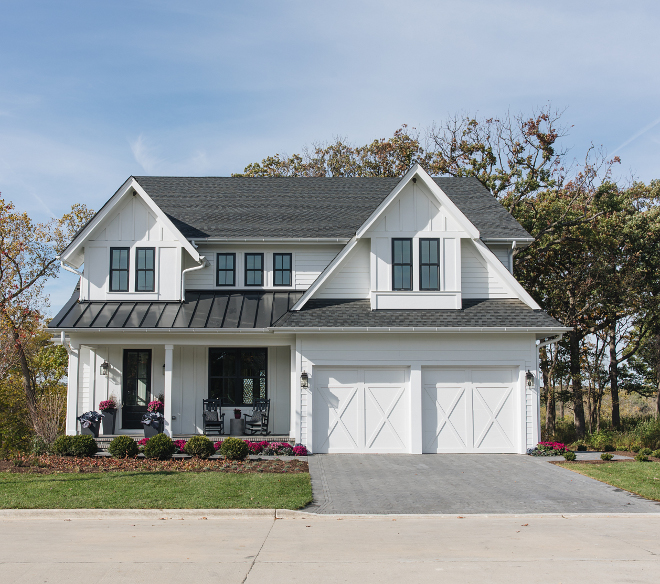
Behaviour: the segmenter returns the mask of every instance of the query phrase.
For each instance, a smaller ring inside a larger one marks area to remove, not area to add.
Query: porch
[[[116,435],[129,435],[139,439],[144,436],[140,420],[149,402],[160,397],[164,399],[164,432],[175,439],[204,434],[203,400],[210,398],[222,400],[221,412],[225,417],[225,437],[229,435],[230,420],[238,408],[242,416],[252,413],[256,398],[270,399],[270,407],[267,440],[272,441],[287,441],[296,434],[292,426],[291,403],[292,368],[295,372],[291,341],[264,335],[243,335],[239,344],[235,335],[214,335],[204,339],[170,335],[168,339],[180,344],[159,344],[153,339],[124,334],[106,336],[103,343],[87,344],[84,338],[70,340],[77,354],[70,356],[69,370],[68,403],[77,405],[67,409],[67,435],[81,432],[76,417],[86,411],[99,410],[99,403],[114,396],[120,406],[116,415],[115,429],[112,435],[100,436],[99,440],[105,445]],[[263,440],[263,435],[248,436],[240,438]],[[209,439],[223,439],[216,434],[209,433]]]

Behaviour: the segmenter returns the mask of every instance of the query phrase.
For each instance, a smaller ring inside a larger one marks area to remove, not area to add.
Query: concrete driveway
[[[660,503],[647,500],[549,463],[547,459],[522,455],[454,454],[427,455],[383,454],[352,455],[348,454],[310,455],[309,464],[313,488],[314,502],[305,510],[323,514],[449,514],[588,513],[660,513]]]

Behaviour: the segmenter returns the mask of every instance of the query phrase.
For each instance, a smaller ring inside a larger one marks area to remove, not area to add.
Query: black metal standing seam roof
[[[71,299],[59,313],[50,321],[48,328],[55,329],[77,328],[136,329],[234,329],[269,328],[290,310],[302,295],[304,291],[277,292],[233,291],[187,292],[185,302],[111,301],[96,301],[76,302],[79,292],[76,288]]]
[[[395,309],[371,310],[370,300],[309,300],[301,310],[287,313],[275,326],[279,328],[364,328],[368,327],[381,328],[393,327],[466,328],[555,328],[564,326],[543,311],[531,309],[520,300],[509,299],[464,300],[462,309],[431,310]]]
[[[134,177],[186,238],[224,237],[305,238],[350,238],[397,185],[401,178],[315,177]],[[439,177],[433,179],[479,231],[482,239],[511,238],[532,238],[476,178],[451,178]]]

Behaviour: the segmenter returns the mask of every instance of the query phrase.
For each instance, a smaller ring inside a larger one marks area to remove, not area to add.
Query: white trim
[[[356,232],[356,236],[359,240],[368,230],[402,190],[415,176],[421,180],[438,200],[441,204],[447,208],[452,216],[457,222],[471,238],[479,238],[480,235],[478,230],[433,180],[423,168],[417,163],[415,163],[391,192]]]
[[[196,262],[199,262],[199,254],[187,239],[183,236],[179,230],[156,204],[146,192],[139,184],[134,177],[129,177],[122,186],[106,203],[62,253],[59,258],[68,263],[68,260],[90,236],[127,194],[132,189],[139,195],[151,210],[176,238]],[[77,266],[74,264],[69,264],[78,267],[84,262],[80,262]]]
[[[484,260],[489,264],[519,298],[522,301],[534,310],[540,310],[541,308],[510,272],[491,250],[479,239],[474,239],[475,246]]]

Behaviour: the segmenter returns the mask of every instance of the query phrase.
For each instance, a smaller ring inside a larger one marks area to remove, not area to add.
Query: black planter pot
[[[115,433],[115,426],[116,416],[117,410],[115,409],[103,410],[102,426],[104,435],[111,435]]]
[[[89,427],[85,428],[86,427],[81,427],[81,434],[86,435],[91,435],[95,438],[99,437],[100,422],[92,422]]]
[[[163,432],[163,422],[162,421],[158,422],[153,422],[149,425],[143,424],[144,434],[146,438],[150,438],[158,434]]]

